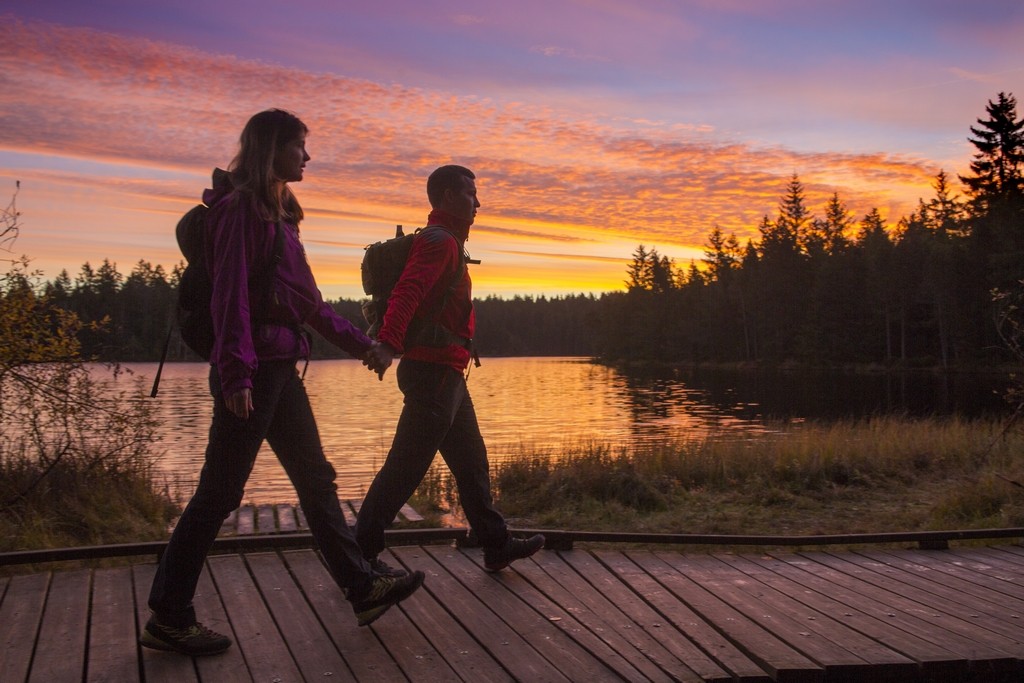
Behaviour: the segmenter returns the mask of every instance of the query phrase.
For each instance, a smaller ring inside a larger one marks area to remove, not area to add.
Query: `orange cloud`
[[[435,166],[450,162],[466,164],[478,173],[482,210],[473,237],[473,249],[525,257],[518,268],[500,261],[500,270],[481,272],[478,286],[488,291],[569,287],[564,270],[529,263],[549,246],[573,244],[582,268],[569,271],[575,282],[621,287],[622,273],[611,275],[618,262],[604,251],[613,244],[625,265],[635,244],[656,244],[665,255],[698,253],[713,225],[744,239],[755,236],[760,217],[773,214],[794,172],[805,182],[809,208],[818,212],[835,191],[858,216],[877,206],[896,214],[913,209],[919,197],[930,195],[936,167],[924,161],[885,154],[813,153],[713,139],[708,129],[629,122],[613,124],[528,104],[466,97],[289,68],[157,42],[11,19],[0,23],[0,64],[6,84],[0,91],[0,149],[60,166],[62,170],[28,170],[23,176],[61,187],[102,189],[108,215],[118,215],[141,259],[176,258],[168,221],[196,201],[212,166],[228,164],[244,121],[257,110],[277,105],[295,111],[310,125],[308,178],[296,192],[310,212],[302,233],[311,247],[324,249],[322,273],[334,293],[351,286],[363,245],[389,235],[395,222],[415,227],[426,218],[425,178]],[[76,161],[109,165],[104,172],[77,170]],[[68,198],[66,229],[78,210]],[[582,270],[610,263],[594,278]],[[81,245],[67,258],[83,262]],[[508,241],[527,247],[507,251]]]

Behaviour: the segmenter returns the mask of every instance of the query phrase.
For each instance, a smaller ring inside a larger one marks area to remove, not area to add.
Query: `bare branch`
[[[19,231],[19,220],[20,214],[17,210],[16,205],[16,198],[20,188],[20,181],[16,181],[16,188],[9,203],[0,213],[0,248],[6,251],[10,251],[10,247],[18,237]]]

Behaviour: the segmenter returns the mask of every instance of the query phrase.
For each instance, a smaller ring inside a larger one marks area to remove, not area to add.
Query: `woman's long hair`
[[[274,172],[276,154],[287,144],[308,133],[308,127],[292,113],[279,109],[271,109],[252,115],[241,133],[239,151],[228,167],[235,188],[252,196],[263,219],[274,221],[288,219],[297,225],[304,215],[300,205],[286,183],[281,182]]]

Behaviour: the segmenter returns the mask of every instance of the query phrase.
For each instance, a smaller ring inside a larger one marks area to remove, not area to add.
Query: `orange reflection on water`
[[[612,369],[582,359],[562,358],[484,358],[482,366],[471,371],[468,381],[492,465],[525,452],[556,459],[563,454],[591,444],[626,450],[674,438],[699,438],[719,431],[762,432],[762,424],[702,401],[703,396],[678,381],[637,383]],[[402,404],[392,369],[381,383],[356,360],[312,361],[305,379],[327,456],[338,472],[339,495],[346,498],[361,498],[387,453]],[[179,494],[187,500],[203,462],[210,408],[205,365],[185,363],[166,366],[157,403],[164,454],[157,465],[169,476],[181,481]],[[262,448],[245,493],[245,501],[257,504],[295,501],[295,494],[284,472],[268,447]],[[130,365],[137,373],[152,377],[156,364]]]

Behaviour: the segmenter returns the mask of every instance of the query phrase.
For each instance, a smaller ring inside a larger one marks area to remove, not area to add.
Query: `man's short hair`
[[[438,168],[431,173],[427,181],[427,195],[431,207],[436,208],[444,202],[444,192],[449,189],[456,190],[461,189],[462,178],[475,179],[475,175],[469,169],[459,165],[446,165]]]

